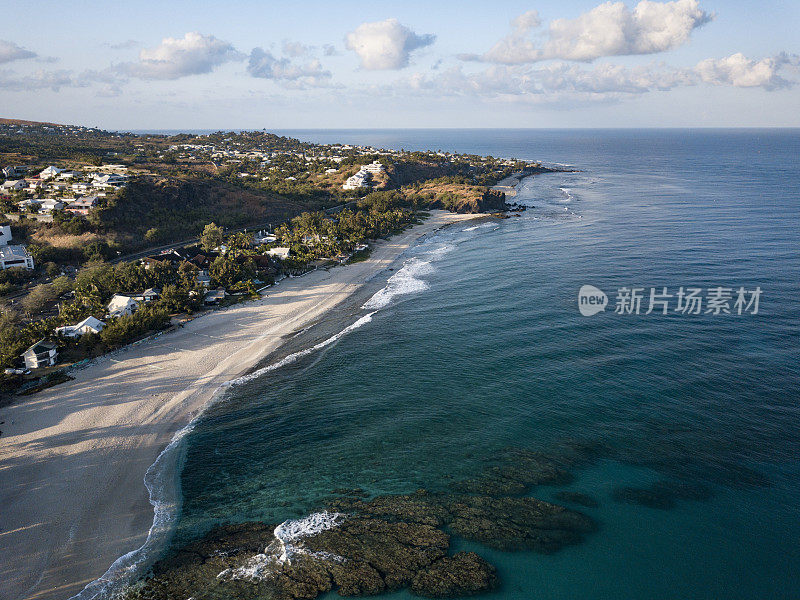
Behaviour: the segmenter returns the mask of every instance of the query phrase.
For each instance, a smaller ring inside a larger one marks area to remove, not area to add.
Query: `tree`
[[[145,240],[151,243],[156,241],[160,238],[161,234],[158,228],[154,227],[147,230],[144,236]]]
[[[23,298],[20,303],[24,311],[30,315],[37,313],[44,309],[47,304],[53,301],[57,298],[57,294],[56,290],[53,286],[45,284],[40,284],[33,288],[28,295]]]
[[[248,259],[240,263],[225,257],[220,256],[213,261],[210,270],[210,274],[213,284],[227,288],[233,287],[237,283],[242,282],[255,277],[256,271],[252,259]]]
[[[212,222],[205,226],[201,239],[201,245],[204,251],[210,251],[222,244],[224,237],[224,233],[222,227],[219,226]]]

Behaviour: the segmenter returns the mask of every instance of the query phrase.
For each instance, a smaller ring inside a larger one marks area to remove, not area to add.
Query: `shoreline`
[[[0,594],[3,599],[65,599],[80,593],[104,574],[113,562],[119,568],[147,543],[157,547],[168,531],[158,519],[177,504],[177,498],[151,498],[152,486],[146,481],[159,460],[180,460],[180,452],[171,452],[181,437],[232,381],[251,372],[298,332],[323,320],[328,312],[398,261],[406,250],[422,238],[445,226],[487,216],[432,211],[431,217],[400,234],[376,244],[368,261],[283,280],[259,300],[208,314],[186,323],[182,328],[126,348],[73,373],[75,380],[39,393],[22,402],[0,409],[0,420],[4,421],[0,450],[1,501],[3,508],[0,524]],[[80,597],[90,598],[101,590],[93,588]]]

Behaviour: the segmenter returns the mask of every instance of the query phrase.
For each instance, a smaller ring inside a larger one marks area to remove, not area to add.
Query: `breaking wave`
[[[239,385],[255,379],[265,374],[297,361],[297,360],[332,344],[348,333],[372,321],[373,312],[363,316],[353,323],[338,333],[315,345],[303,350],[293,353],[274,363],[266,366],[232,381],[227,384],[229,386]]]
[[[325,552],[313,552],[303,547],[300,542],[305,538],[338,526],[344,519],[346,515],[325,511],[310,514],[302,519],[284,521],[272,531],[276,539],[267,546],[263,552],[252,557],[241,567],[225,569],[217,575],[217,579],[240,580],[262,580],[268,578],[284,565],[290,565],[293,558],[298,555],[310,556],[323,560],[340,561],[344,558]]]

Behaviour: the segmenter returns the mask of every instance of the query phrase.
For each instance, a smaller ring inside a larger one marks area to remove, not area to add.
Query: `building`
[[[253,241],[255,245],[261,245],[276,242],[278,238],[274,235],[262,230],[255,233],[253,237]]]
[[[58,168],[54,166],[49,166],[39,174],[39,179],[49,179],[55,177],[60,174],[64,170]]]
[[[55,331],[57,335],[62,335],[66,337],[75,338],[90,333],[99,334],[106,324],[92,316],[90,316],[77,324],[72,326],[57,327]]]
[[[26,166],[7,166],[2,170],[3,176],[7,179],[23,178],[27,173],[28,170]]]
[[[43,199],[41,203],[39,211],[42,213],[49,213],[55,210],[62,210],[64,207],[64,203],[58,200],[54,199]]]
[[[94,178],[93,187],[98,188],[114,188],[123,187],[127,182],[127,176],[115,174],[109,174],[105,175],[95,175]]]
[[[205,305],[217,305],[226,298],[226,293],[224,289],[220,288],[215,290],[210,290],[205,294],[204,301]]]
[[[26,188],[27,184],[23,178],[18,180],[9,180],[0,185],[0,190],[4,193],[10,193],[22,190]]]
[[[108,305],[109,317],[119,317],[133,314],[138,307],[138,303],[132,297],[119,294],[115,294]]]
[[[367,172],[376,174],[384,172],[384,165],[377,161],[375,161],[372,163],[367,165],[363,165],[360,169]]]
[[[368,187],[371,175],[365,171],[361,170],[355,174],[347,179],[343,185],[343,189],[348,190],[352,190],[357,189],[363,187]]]
[[[87,215],[91,210],[97,206],[98,202],[98,196],[86,196],[76,200],[68,205],[65,210],[76,214]]]
[[[29,348],[21,355],[24,361],[26,368],[33,369],[44,367],[54,366],[57,361],[57,347],[55,343],[42,339]]]
[[[131,296],[136,302],[147,303],[155,300],[159,298],[161,293],[159,289],[149,288],[140,294],[136,294]]]
[[[287,247],[277,247],[267,250],[267,254],[281,259],[285,259],[289,258],[291,250]]]
[[[34,269],[34,260],[27,251],[26,247],[22,245],[2,245],[0,248],[0,270],[4,270],[13,267],[20,267],[31,270]]]
[[[0,226],[0,246],[5,246],[10,242],[12,238],[11,227],[8,225]]]

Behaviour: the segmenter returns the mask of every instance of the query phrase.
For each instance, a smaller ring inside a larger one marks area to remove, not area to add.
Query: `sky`
[[[129,4],[75,0],[68,4],[31,0],[6,6],[0,38],[0,117],[95,126],[115,130],[170,129],[226,129],[488,127],[568,128],[573,127],[800,127],[800,2],[794,0],[553,1],[549,0],[354,2],[291,2],[239,0],[220,2],[138,0]]]

